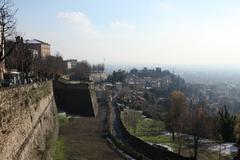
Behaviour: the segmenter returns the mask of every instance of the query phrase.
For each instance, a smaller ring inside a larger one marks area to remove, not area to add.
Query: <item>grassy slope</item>
[[[125,126],[131,134],[132,134],[146,141],[154,143],[159,143],[167,145],[171,147],[176,151],[177,151],[178,145],[172,141],[171,136],[164,135],[160,135],[159,132],[165,130],[165,127],[163,122],[150,119],[144,118],[140,112],[136,112],[132,110],[125,110],[121,113],[121,117]],[[216,152],[210,152],[205,150],[201,150],[200,152],[199,150],[199,160],[218,160],[220,155]],[[192,149],[187,148],[183,150],[183,155],[188,156],[189,156],[190,152],[192,152]],[[221,160],[228,160],[233,159],[229,156],[223,157],[222,155]],[[136,127],[135,129],[133,128]]]
[[[124,124],[130,132],[131,133],[139,137],[146,136],[155,135],[159,135],[160,131],[162,131],[166,128],[165,127],[163,122],[150,119],[146,118],[143,118],[141,113],[130,110],[122,112],[121,117],[123,121]]]
[[[63,137],[59,137],[55,143],[54,142],[53,149],[53,160],[63,160],[65,159],[64,154],[64,141]]]

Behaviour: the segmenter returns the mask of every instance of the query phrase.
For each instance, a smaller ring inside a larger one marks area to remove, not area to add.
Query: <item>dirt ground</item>
[[[106,116],[106,107],[100,105],[99,108],[99,113],[97,117],[96,118],[92,117],[80,117],[72,118],[68,121],[70,122],[60,127],[60,136],[64,137],[65,147],[65,160],[121,160],[123,159],[117,152],[113,150],[106,140],[101,136],[104,124],[104,119]]]

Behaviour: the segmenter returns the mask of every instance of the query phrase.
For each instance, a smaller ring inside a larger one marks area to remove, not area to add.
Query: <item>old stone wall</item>
[[[53,138],[57,135],[58,128],[57,123],[55,102],[53,96],[52,82],[44,82],[46,83],[28,85],[14,88],[0,90],[0,159],[7,160],[37,160],[50,159],[50,143]]]
[[[63,111],[69,114],[76,115],[92,117],[96,116],[98,112],[98,108],[96,95],[93,84],[85,83],[64,83],[60,81],[55,81],[54,84],[54,93],[56,102],[59,110]]]
[[[97,100],[96,92],[94,84],[92,83],[93,84],[89,84],[90,98],[91,98],[92,106],[94,111],[94,115],[97,116],[98,114],[99,108]]]
[[[187,157],[183,157],[177,154],[170,151],[163,147],[157,147],[149,144],[145,142],[139,138],[134,136],[135,135],[130,134],[123,124],[121,118],[121,109],[115,105],[110,103],[109,102],[110,107],[109,112],[110,110],[109,117],[109,121],[110,137],[113,141],[117,139],[118,140],[119,140],[127,146],[138,153],[139,153],[150,159],[155,160],[191,160],[193,159]],[[137,159],[139,159],[138,155],[134,154],[130,155]],[[128,154],[132,153],[133,152],[129,152]]]

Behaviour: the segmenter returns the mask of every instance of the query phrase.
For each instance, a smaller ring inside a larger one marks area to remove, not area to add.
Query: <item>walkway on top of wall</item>
[[[106,108],[104,107],[100,107],[99,109],[99,113],[97,117],[81,117],[71,118],[69,122],[61,127],[60,130],[60,136],[64,137],[65,143],[65,159],[68,160],[86,160],[84,159],[91,160],[119,160],[123,159],[118,153],[113,150],[106,140],[102,136],[102,132],[104,128],[104,121],[103,121],[106,115]]]

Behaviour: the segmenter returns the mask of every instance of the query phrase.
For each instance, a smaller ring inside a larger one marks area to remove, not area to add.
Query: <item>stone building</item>
[[[68,70],[72,69],[76,67],[78,61],[75,59],[71,59],[64,61],[66,65]]]
[[[38,55],[44,58],[48,56],[50,56],[51,53],[50,48],[50,44],[47,43],[36,39],[32,39],[34,40],[26,40],[25,43],[28,44],[29,48],[32,50],[34,50],[38,52]]]

